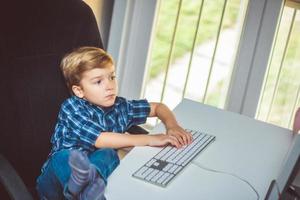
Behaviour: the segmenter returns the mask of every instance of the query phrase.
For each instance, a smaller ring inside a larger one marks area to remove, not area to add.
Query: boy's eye
[[[101,84],[101,80],[99,80],[94,83],[98,84]]]
[[[115,80],[116,76],[114,75],[113,74],[110,78],[111,80]]]

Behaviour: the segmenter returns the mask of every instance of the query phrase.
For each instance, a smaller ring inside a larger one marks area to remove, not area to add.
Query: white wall
[[[105,49],[107,49],[108,41],[110,30],[111,21],[113,10],[114,0],[84,0],[84,2],[88,4],[90,6],[94,13],[102,39],[103,43]]]

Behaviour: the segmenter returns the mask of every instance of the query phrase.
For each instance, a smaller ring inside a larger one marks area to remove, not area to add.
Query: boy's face
[[[97,68],[87,71],[82,74],[82,78],[80,82],[80,86],[75,85],[71,87],[75,95],[80,98],[83,98],[96,105],[102,107],[109,107],[113,105],[115,101],[117,94],[117,83],[115,77],[115,70],[114,65],[110,65],[104,68]]]

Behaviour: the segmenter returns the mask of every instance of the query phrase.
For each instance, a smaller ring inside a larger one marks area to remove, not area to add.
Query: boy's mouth
[[[115,96],[115,94],[112,94],[108,95],[104,98],[108,98],[108,99],[116,97]]]

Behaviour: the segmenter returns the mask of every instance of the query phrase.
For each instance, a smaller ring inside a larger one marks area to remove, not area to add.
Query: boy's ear
[[[76,85],[73,85],[72,88],[73,93],[78,97],[81,98],[85,97],[84,96],[84,95],[83,91],[81,87]]]

